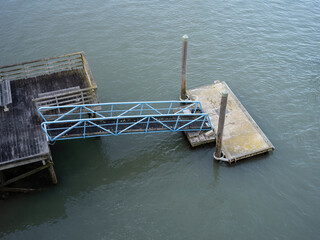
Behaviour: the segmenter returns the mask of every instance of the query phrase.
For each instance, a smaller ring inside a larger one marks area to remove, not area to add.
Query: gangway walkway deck
[[[202,131],[208,131],[213,129],[207,113],[203,113],[201,103],[197,101],[155,101],[152,102],[104,103],[96,104],[74,105],[65,106],[43,107],[39,108],[39,113],[43,120],[41,126],[50,141],[101,136],[143,133],[164,132]]]

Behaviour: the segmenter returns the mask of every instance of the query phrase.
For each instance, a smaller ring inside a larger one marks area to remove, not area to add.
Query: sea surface
[[[213,162],[214,144],[192,149],[181,133],[169,134],[129,135],[96,139],[76,140],[57,142],[51,149],[59,184],[41,192],[10,197],[0,201],[0,239],[226,239],[320,239],[320,31],[320,2],[316,0],[261,0],[253,1],[231,0],[173,1],[147,0],[48,1],[2,0],[0,4],[0,66],[81,51],[85,52],[98,88],[100,102],[126,101],[178,100],[180,91],[181,56],[182,36],[186,33],[189,37],[187,68],[188,89],[210,84],[217,80],[226,81],[236,95],[276,148],[274,152],[241,161],[234,165]]]

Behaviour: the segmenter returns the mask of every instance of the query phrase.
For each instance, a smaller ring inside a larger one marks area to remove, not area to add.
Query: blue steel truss
[[[208,114],[204,113],[200,102],[194,101],[155,101],[153,102],[136,102],[114,103],[87,104],[83,105],[73,105],[46,107],[39,108],[39,113],[43,120],[41,126],[50,141],[70,139],[94,137],[100,136],[145,133],[162,132],[197,131],[207,131],[212,130],[212,126]]]

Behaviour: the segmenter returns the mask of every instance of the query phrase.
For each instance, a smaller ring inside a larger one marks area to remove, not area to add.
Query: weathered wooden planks
[[[9,112],[0,111],[0,132],[1,136],[0,141],[0,169],[4,169],[27,163],[49,159],[50,155],[46,137],[40,126],[41,120],[37,112],[37,107],[33,100],[42,94],[54,91],[64,91],[61,89],[68,89],[81,88],[78,90],[81,96],[81,89],[90,89],[91,94],[95,94],[94,89],[91,89],[84,69],[73,70],[61,72],[25,79],[11,80],[12,105]],[[83,102],[80,95],[79,101]],[[96,99],[96,95],[92,98]]]
[[[59,106],[67,104],[97,103],[96,91],[97,87],[83,52],[79,53],[69,54],[56,57],[43,59],[0,67],[0,175],[2,176],[3,170],[22,166],[25,170],[24,165],[40,162],[44,165],[6,181],[0,178],[0,191],[27,191],[31,189],[10,188],[6,187],[14,182],[22,179],[46,168],[48,168],[51,178],[53,184],[57,184],[57,178],[55,174],[46,136],[41,129],[41,120],[38,114],[38,107],[43,106]],[[11,103],[10,109],[6,106]]]
[[[8,104],[12,103],[12,98],[11,91],[10,80],[4,80],[0,81],[0,106],[5,106],[5,108]]]
[[[32,61],[11,65],[0,67],[0,78],[4,80],[16,80],[24,78],[26,79],[29,78],[59,72],[71,70],[82,69],[88,68],[83,52],[78,52],[80,53],[68,54],[57,57],[48,58]]]

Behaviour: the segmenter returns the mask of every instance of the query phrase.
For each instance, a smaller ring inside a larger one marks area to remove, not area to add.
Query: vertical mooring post
[[[2,171],[0,171],[0,185],[5,182],[5,180],[4,175]]]
[[[46,160],[46,164],[51,166],[48,167],[48,168],[50,175],[52,183],[56,185],[58,183],[56,175],[54,169],[52,165],[53,165],[53,162],[50,160]]]
[[[186,66],[187,52],[188,36],[186,35],[185,34],[182,38],[183,43],[182,50],[182,62],[181,79],[181,89],[180,100],[182,101],[187,100],[186,87]]]
[[[216,147],[214,155],[215,159],[223,157],[222,156],[222,140],[224,127],[226,110],[228,95],[228,91],[226,90],[222,92],[219,117],[217,134],[216,139]]]

